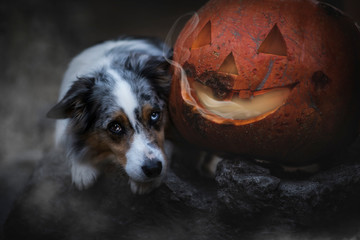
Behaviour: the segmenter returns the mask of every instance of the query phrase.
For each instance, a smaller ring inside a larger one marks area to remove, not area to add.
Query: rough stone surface
[[[289,179],[276,177],[261,167],[249,162],[240,160],[236,161],[224,161],[219,164],[217,177],[219,206],[231,215],[239,215],[245,218],[257,219],[261,214],[261,218],[275,216],[272,220],[273,225],[279,224],[290,219],[298,225],[310,227],[320,225],[335,223],[339,214],[355,212],[358,214],[360,209],[359,206],[360,192],[355,189],[360,189],[360,163],[351,163],[340,165],[303,179]]]
[[[271,170],[242,159],[224,160],[219,164],[215,179],[202,178],[190,165],[195,152],[190,151],[178,154],[172,164],[172,168],[161,187],[148,195],[139,196],[131,194],[124,171],[111,165],[93,187],[85,191],[78,191],[71,184],[69,173],[61,153],[50,152],[38,165],[25,191],[13,207],[5,226],[5,236],[9,239],[220,239],[294,239],[317,239],[321,237],[328,239],[346,239],[346,237],[359,237],[360,215],[359,203],[360,199],[360,162],[350,162],[301,179],[288,179],[273,175]]]

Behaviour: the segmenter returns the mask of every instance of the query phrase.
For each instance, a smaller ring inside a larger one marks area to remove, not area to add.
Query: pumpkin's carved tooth
[[[242,99],[250,99],[253,95],[252,91],[250,90],[240,90],[238,93],[238,97]]]

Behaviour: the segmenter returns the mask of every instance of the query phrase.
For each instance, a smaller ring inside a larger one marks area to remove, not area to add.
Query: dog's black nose
[[[147,177],[152,178],[159,176],[162,170],[162,163],[160,161],[156,160],[147,160],[149,161],[145,161],[145,163],[142,167],[142,169],[144,173]]]

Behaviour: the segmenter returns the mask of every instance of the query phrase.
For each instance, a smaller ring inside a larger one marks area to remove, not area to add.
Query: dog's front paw
[[[150,192],[161,185],[161,179],[157,179],[151,182],[136,182],[130,179],[129,182],[131,190],[134,194],[145,194]]]
[[[98,175],[99,175],[99,171],[95,168],[92,166],[88,164],[83,164],[73,163],[72,166],[71,170],[72,176],[72,181],[75,186],[80,190],[86,189],[93,185],[96,180]]]
[[[207,177],[214,178],[216,174],[217,164],[223,160],[223,158],[211,153],[206,152],[202,152],[198,164],[198,168],[200,172],[200,174]]]

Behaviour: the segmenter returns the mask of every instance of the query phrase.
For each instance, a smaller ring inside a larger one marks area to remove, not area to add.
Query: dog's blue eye
[[[160,117],[160,113],[156,111],[154,113],[153,111],[150,115],[150,119],[151,123],[154,123],[158,121]]]
[[[115,134],[119,134],[123,133],[123,129],[119,123],[115,122],[111,122],[108,126],[108,130],[111,132]]]

